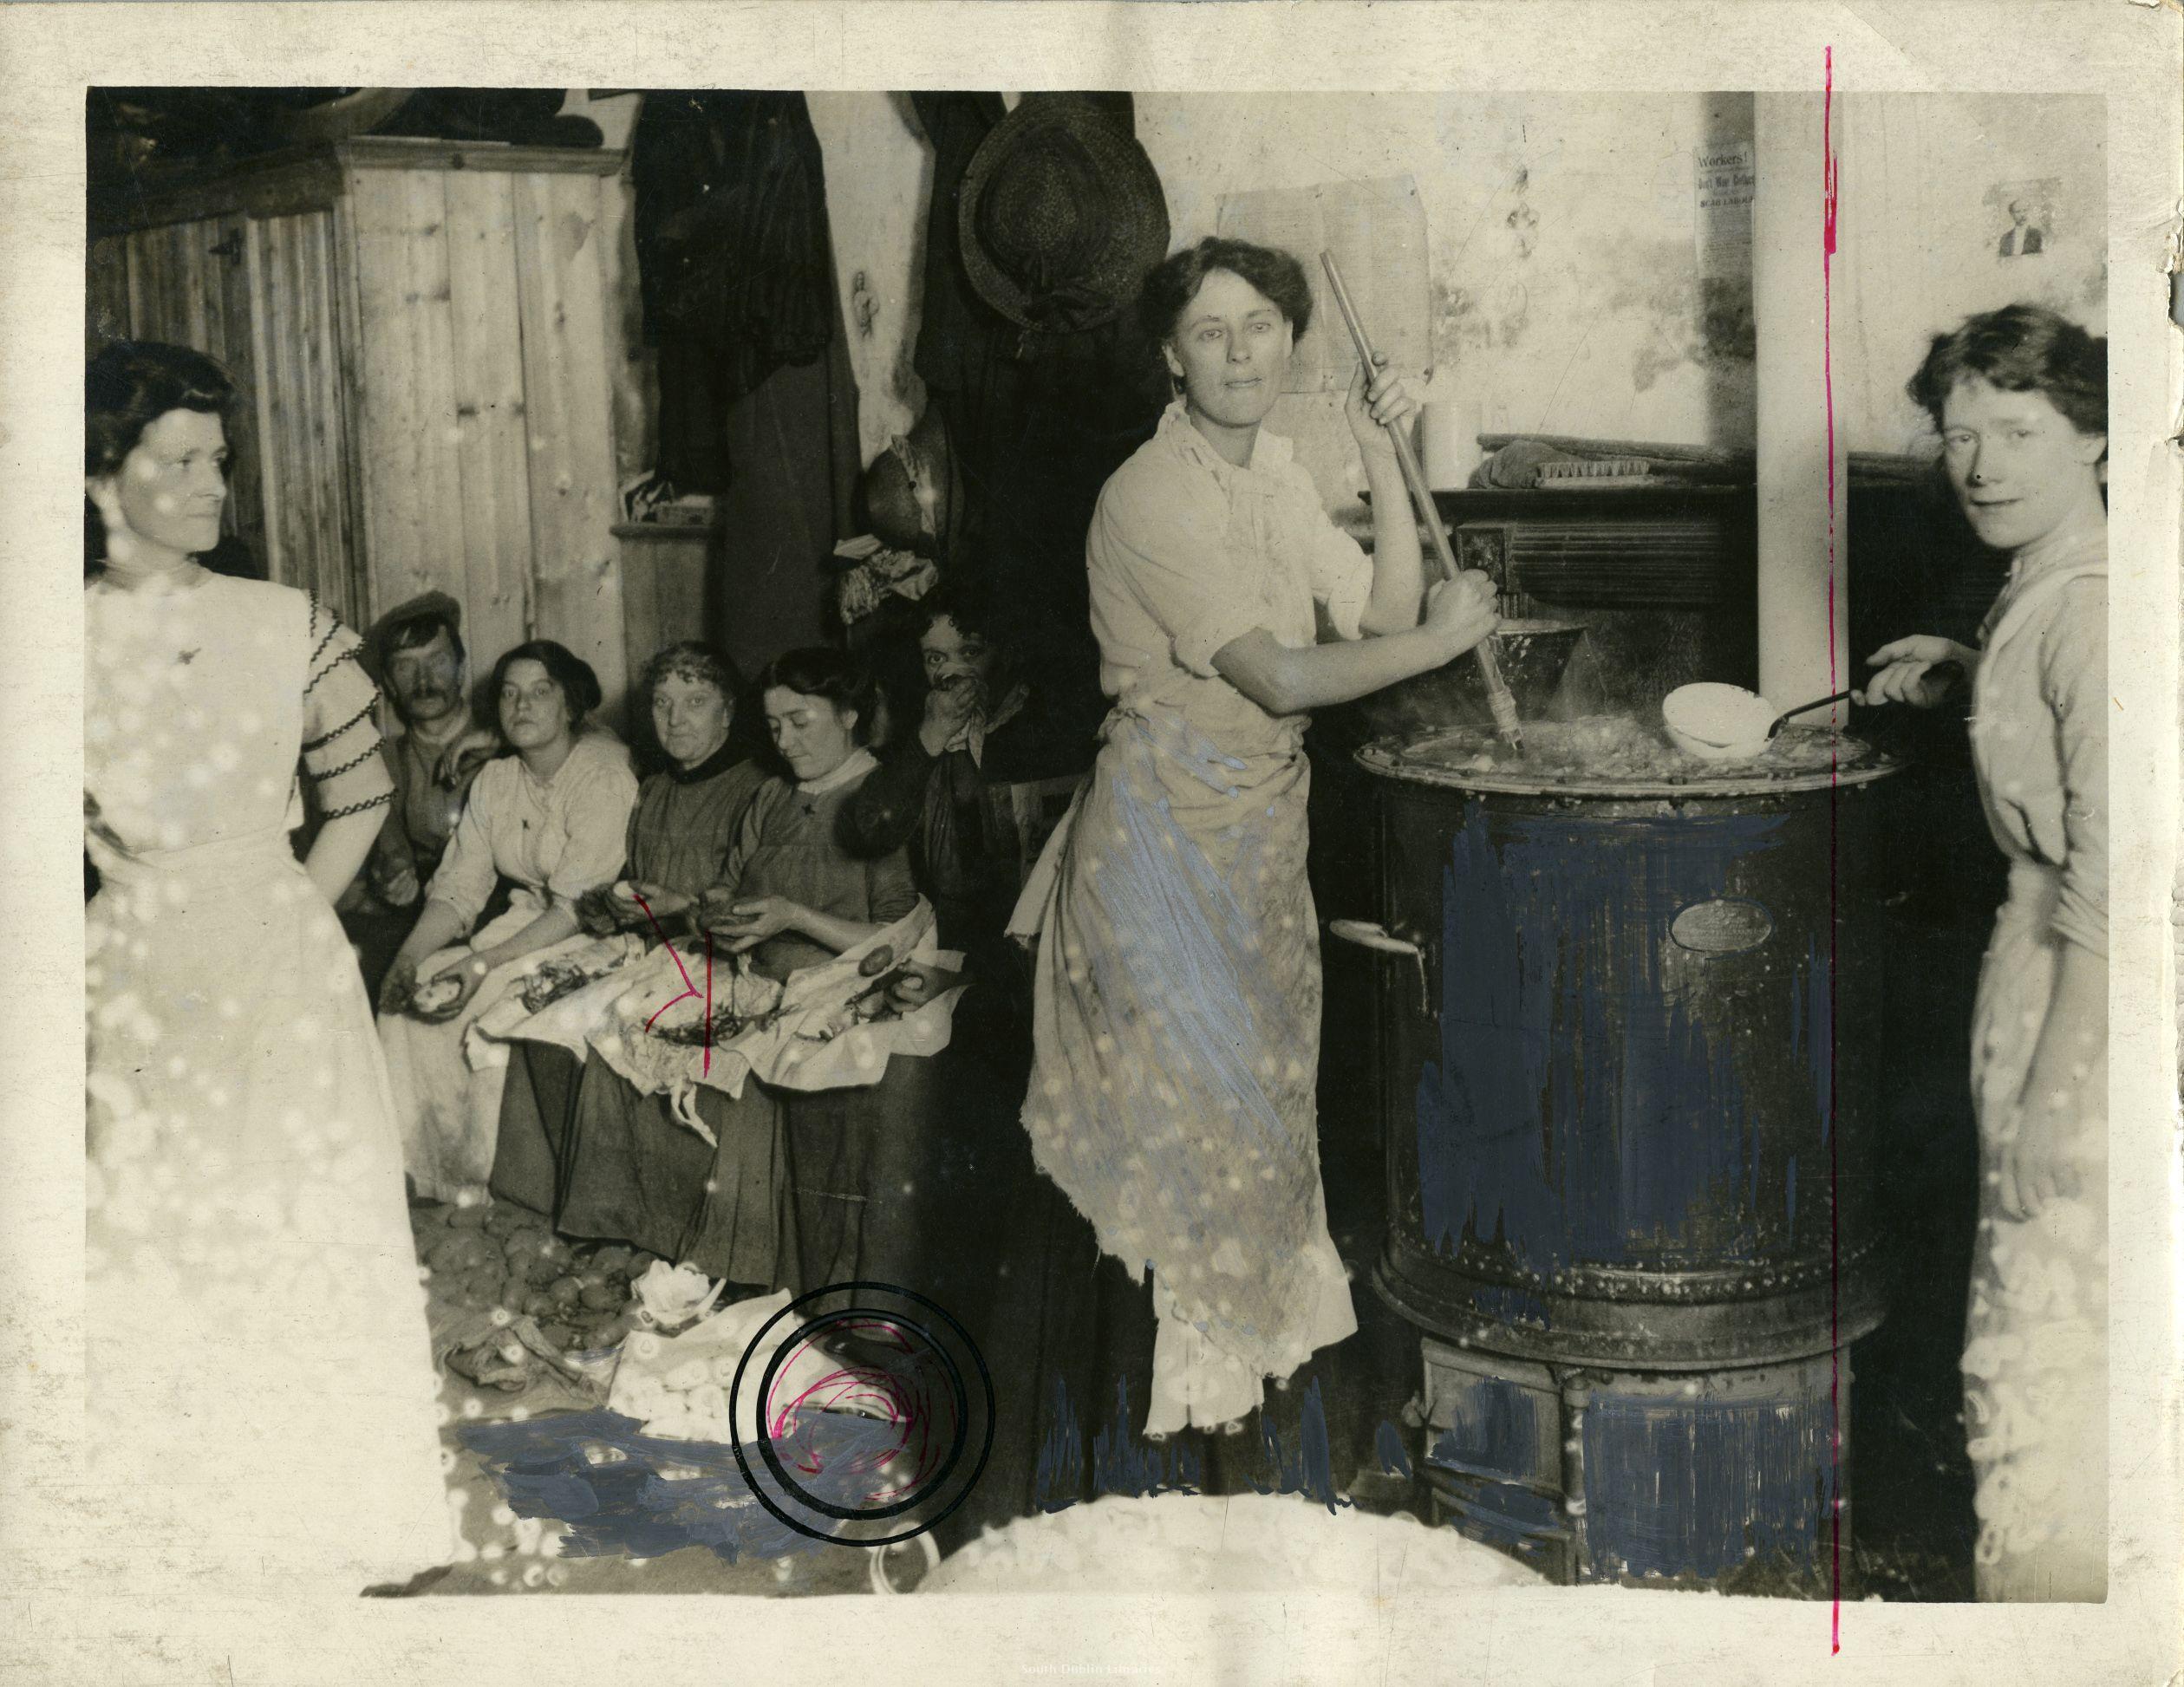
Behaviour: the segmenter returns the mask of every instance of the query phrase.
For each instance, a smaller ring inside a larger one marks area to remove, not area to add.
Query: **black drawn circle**
[[[968,1446],[970,1397],[961,1365],[928,1325],[853,1299],[849,1306],[806,1319],[779,1343],[758,1379],[758,1450],[767,1471],[799,1508],[838,1522],[888,1520],[926,1503],[960,1467]],[[949,1449],[939,1468],[909,1496],[883,1505],[846,1508],[810,1492],[787,1471],[766,1432],[766,1406],[779,1372],[791,1354],[821,1331],[854,1320],[882,1317],[898,1329],[923,1341],[945,1370],[955,1411]],[[776,1520],[809,1538],[875,1549],[908,1540],[931,1529],[961,1506],[982,1474],[994,1442],[996,1401],[992,1376],[981,1352],[959,1321],[931,1299],[898,1286],[869,1280],[823,1286],[799,1296],[766,1322],[746,1347],[729,1391],[730,1423],[740,1421],[740,1402],[751,1358],[773,1328],[816,1299],[839,1295],[898,1297],[932,1315],[961,1345],[975,1366],[984,1404],[985,1427],[975,1461],[958,1490],[925,1520],[893,1534],[845,1540],[839,1532],[801,1519],[767,1492],[754,1475],[740,1436],[731,1436],[732,1452],[752,1494]]]

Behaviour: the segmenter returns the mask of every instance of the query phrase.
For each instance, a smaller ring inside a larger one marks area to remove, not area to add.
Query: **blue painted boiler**
[[[1797,775],[1651,784],[1480,772],[1378,746],[1361,758],[1379,779],[1382,900],[1382,1058],[1392,1218],[1376,1286],[1425,1337],[1426,1468],[1444,1509],[1463,1526],[1577,1578],[1715,1581],[1762,1553],[1811,1566],[1839,1548],[1844,1494],[1830,1442],[1848,1417],[1846,1345],[1880,1321],[1884,1281],[1866,1212],[1877,1032],[1869,951],[1874,785],[1894,765],[1848,743],[1835,765]]]

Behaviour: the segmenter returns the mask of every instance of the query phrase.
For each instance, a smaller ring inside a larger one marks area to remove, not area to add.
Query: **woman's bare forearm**
[[[1418,524],[1398,460],[1392,451],[1365,453],[1365,461],[1372,503],[1374,528],[1373,584],[1359,626],[1367,635],[1385,635],[1418,627],[1425,588]]]
[[[487,962],[489,970],[576,935],[579,923],[573,906],[557,902],[505,941],[487,948],[476,950],[477,954]]]
[[[318,830],[304,863],[306,872],[330,905],[347,891],[370,855],[385,819],[381,808],[374,808],[330,819]]]
[[[860,922],[828,915],[806,908],[801,909],[793,921],[792,928],[808,939],[840,954],[872,937],[883,928],[880,923]]]
[[[1293,649],[1281,645],[1263,628],[1232,641],[1215,655],[1215,668],[1231,685],[1271,714],[1296,714],[1359,698],[1450,661],[1464,649],[1433,628],[1415,626],[1401,632]]]
[[[2092,1071],[2108,1040],[2108,965],[2105,958],[2075,942],[2064,942],[2059,954],[2055,987],[2040,1029],[2020,1102],[2027,1110],[2076,1109],[2079,1088]]]

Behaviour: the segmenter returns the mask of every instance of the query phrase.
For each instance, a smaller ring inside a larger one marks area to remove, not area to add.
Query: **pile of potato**
[[[436,1300],[482,1312],[499,1306],[513,1317],[534,1319],[544,1339],[558,1351],[573,1354],[613,1346],[635,1326],[629,1280],[650,1266],[655,1256],[619,1244],[587,1248],[583,1258],[551,1233],[542,1218],[514,1206],[489,1203],[414,1208],[411,1214],[420,1258],[429,1272],[430,1292]]]

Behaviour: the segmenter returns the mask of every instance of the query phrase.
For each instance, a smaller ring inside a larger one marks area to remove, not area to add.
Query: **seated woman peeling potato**
[[[810,648],[778,657],[760,678],[769,736],[788,772],[770,781],[753,801],[720,884],[702,896],[698,916],[722,949],[750,958],[756,971],[776,980],[849,950],[912,912],[918,902],[907,857],[901,849],[860,859],[844,846],[844,808],[877,765],[863,738],[874,703],[870,680],[852,658],[830,648]],[[929,1061],[891,1061],[876,1084],[791,1094],[783,1098],[791,1174],[794,1281],[804,1290],[875,1275],[898,1282],[917,1241],[896,1167],[913,1163],[929,1109]]]
[[[559,644],[541,640],[514,648],[497,663],[492,687],[504,736],[515,752],[482,768],[413,931],[401,947],[382,987],[379,1022],[411,1177],[420,1195],[445,1201],[486,1184],[492,1169],[505,1071],[503,1050],[483,1051],[476,1062],[466,1056],[466,1034],[512,984],[526,960],[577,933],[577,900],[621,872],[629,815],[638,791],[624,745],[610,734],[583,730],[601,696],[591,668]],[[508,911],[473,932],[500,876],[516,883]]]
[[[918,1082],[895,1067],[857,1099],[781,1092],[751,1075],[737,1097],[700,1087],[694,1103],[717,1147],[680,1124],[664,1097],[642,1096],[595,1051],[587,1060],[561,1163],[560,1228],[573,1235],[625,1239],[740,1285],[816,1286],[854,1274],[868,1192],[858,1180],[874,1156],[868,1138],[891,1113],[885,1101]],[[616,891],[617,903],[662,891],[673,922],[709,935],[714,956],[709,998],[717,1008],[747,987],[773,987],[800,968],[829,961],[912,911],[917,898],[899,848],[870,861],[854,857],[838,838],[842,806],[876,764],[858,738],[870,711],[869,687],[850,658],[830,649],[794,651],[769,665],[759,685],[777,756],[789,775],[767,777],[744,806],[733,838],[693,902],[672,883]],[[812,1150],[799,1158],[790,1149],[811,1118],[821,1118]]]
[[[740,1226],[715,1224],[716,1241],[743,1245],[707,1248],[692,1232],[715,1160],[714,1150],[674,1118],[665,1096],[642,1094],[597,1056],[583,1062],[549,1044],[525,1042],[524,1058],[537,1110],[512,1083],[492,1184],[496,1194],[556,1216],[557,1228],[572,1236],[626,1241],[665,1257],[693,1260],[713,1275],[764,1285],[774,1278],[771,1179],[762,1175],[745,1194],[767,1208]],[[684,642],[658,653],[640,683],[655,737],[669,765],[645,780],[629,826],[626,877],[587,894],[577,909],[587,932],[636,932],[655,944],[692,935],[698,896],[721,880],[748,805],[770,773],[762,761],[741,758],[731,741],[740,680],[724,659],[705,644]],[[769,1140],[775,1128],[771,1101],[753,1098],[753,1084],[742,1103],[709,1089],[696,1098],[700,1114],[722,1141]]]

